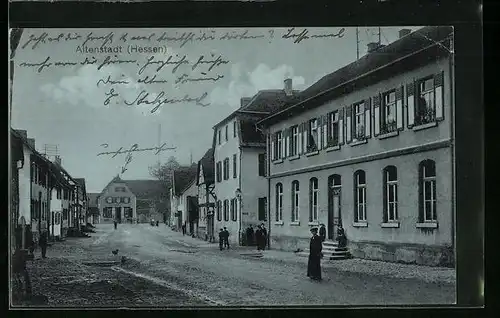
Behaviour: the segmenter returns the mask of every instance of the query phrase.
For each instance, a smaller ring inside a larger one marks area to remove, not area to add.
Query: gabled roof
[[[174,191],[174,195],[180,195],[196,181],[197,175],[197,165],[196,163],[189,166],[182,166],[175,170],[174,169],[173,176],[174,185],[173,187]]]
[[[214,148],[209,148],[202,158],[198,163],[197,177],[196,178],[198,184],[199,180],[199,175],[200,165],[203,169],[203,173],[204,181],[206,184],[210,184],[214,182],[215,178],[214,169]]]
[[[161,181],[157,180],[152,180],[146,179],[144,180],[122,180],[136,197],[139,200],[144,200],[146,199],[153,200],[157,199],[165,194],[166,190]]]
[[[422,28],[409,34],[386,46],[381,47],[375,51],[364,56],[358,60],[343,67],[325,76],[305,90],[295,96],[279,111],[261,120],[258,124],[266,125],[283,120],[293,114],[294,115],[321,105],[320,103],[312,101],[335,89],[339,90],[339,95],[343,95],[342,87],[348,84],[354,84],[357,80],[396,62],[400,62],[404,59],[418,52],[435,47],[441,50],[450,46],[448,39],[452,37],[453,27],[449,26],[433,26]]]
[[[100,195],[100,193],[87,193],[88,205],[89,208],[98,207],[98,199]]]

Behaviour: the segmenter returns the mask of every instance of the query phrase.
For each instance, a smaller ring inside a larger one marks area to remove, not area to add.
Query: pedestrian
[[[321,264],[320,264],[322,249],[322,244],[321,239],[318,235],[318,228],[312,228],[311,230],[312,236],[310,242],[310,252],[308,261],[307,276],[314,280],[320,281],[322,279],[321,274]]]
[[[267,230],[265,227],[264,223],[262,223],[261,226],[262,232],[261,245],[261,249],[264,250],[265,250],[267,243],[267,239],[268,235]]]
[[[184,236],[186,233],[186,223],[184,222],[182,226],[182,232]]]
[[[252,225],[248,225],[250,226],[247,229],[247,246],[252,246],[254,242],[253,243],[254,237],[254,231]]]
[[[229,235],[230,235],[226,227],[224,227],[224,246],[228,249],[230,248],[229,241]]]
[[[343,225],[339,225],[337,232],[337,236],[338,246],[340,248],[344,248],[347,244],[347,240],[345,234],[345,232],[342,226]]]
[[[41,247],[41,252],[42,258],[46,258],[47,240],[47,234],[46,232],[42,232],[40,236],[39,243],[40,249]]]
[[[319,236],[320,236],[322,242],[324,242],[326,239],[326,229],[324,224],[322,223],[320,226],[319,232]]]
[[[156,224],[157,228],[159,225],[159,221],[157,219]]]
[[[222,252],[223,249],[224,239],[225,235],[224,231],[221,227],[219,234],[219,247]]]
[[[117,221],[115,218],[114,223],[114,228],[116,231],[117,227]]]
[[[255,234],[255,241],[257,248],[257,249],[259,252],[262,248],[262,243],[263,233],[262,229],[260,225],[258,225]]]

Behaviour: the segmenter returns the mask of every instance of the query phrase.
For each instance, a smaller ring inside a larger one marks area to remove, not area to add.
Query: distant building
[[[213,241],[215,238],[214,217],[216,197],[215,194],[214,165],[213,148],[209,149],[198,163],[197,177],[198,195],[199,217],[199,236],[206,240]]]
[[[190,166],[182,166],[174,170],[172,174],[172,182],[170,203],[171,205],[171,226],[175,227],[175,229],[180,230],[183,224],[186,224],[186,228],[189,233],[194,232],[198,222],[197,213],[197,199],[198,189],[196,184],[197,176],[197,163]]]
[[[298,95],[298,99],[258,124],[266,130],[268,146],[271,229],[271,247],[289,250],[308,247],[310,228],[325,223],[327,230],[327,239],[334,241],[340,224],[345,230],[350,251],[355,257],[433,265],[454,265],[454,186],[455,178],[453,117],[454,101],[454,75],[449,49],[453,39],[453,27],[426,27],[412,33],[404,32],[399,40],[384,47],[378,47],[362,58],[326,76]]]
[[[250,98],[242,98],[240,107],[213,127],[214,131],[213,143],[214,155],[216,211],[216,217],[214,221],[215,232],[218,232],[221,228],[226,227],[230,233],[230,240],[235,244],[240,244],[245,229],[250,225],[254,226],[261,223],[267,223],[267,184],[265,164],[266,152],[266,145],[264,133],[256,129],[255,123],[272,113],[278,111],[285,103],[295,95],[297,91],[292,90],[292,79],[286,79],[284,89],[258,91],[256,95]]]
[[[74,218],[75,222],[73,226],[76,228],[80,229],[80,226],[86,224],[87,204],[87,200],[86,183],[84,178],[75,178],[74,180],[76,181],[75,194],[76,199],[75,206],[76,208],[74,212]]]
[[[99,215],[100,217],[99,209],[99,205],[98,199],[100,194],[98,193],[87,193],[87,208],[86,223],[89,223],[94,224],[99,223]]]

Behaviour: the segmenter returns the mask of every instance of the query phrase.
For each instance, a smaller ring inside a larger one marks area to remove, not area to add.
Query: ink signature
[[[148,98],[150,94],[144,90],[142,90],[133,101],[124,100],[124,103],[129,106],[146,104],[147,105],[152,105],[156,106],[149,112],[153,113],[157,111],[162,105],[167,104],[171,104],[187,102],[195,102],[197,105],[205,107],[210,105],[210,103],[201,103],[209,94],[205,91],[201,96],[197,97],[192,97],[187,94],[181,98],[170,98],[166,97],[166,93],[162,90],[153,100],[149,100]]]
[[[333,38],[337,37],[338,38],[342,38],[345,34],[345,28],[341,28],[337,33],[321,34],[310,34],[308,29],[303,29],[301,32],[297,33],[295,31],[295,27],[291,27],[293,28],[288,29],[287,33],[282,36],[283,39],[294,39],[293,43],[297,43],[297,44],[303,41],[304,40],[312,38],[328,38],[332,37]]]

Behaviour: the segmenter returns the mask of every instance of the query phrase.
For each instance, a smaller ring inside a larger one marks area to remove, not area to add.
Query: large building
[[[276,111],[298,92],[292,89],[292,82],[289,78],[285,83],[284,89],[268,90],[259,91],[256,95],[250,98],[242,98],[240,107],[214,126],[214,136],[213,140],[215,175],[215,197],[217,198],[215,211],[216,217],[214,221],[215,232],[218,232],[221,228],[226,227],[230,233],[230,240],[234,243],[238,244],[242,243],[244,230],[250,225],[256,226],[261,223],[267,223],[267,182],[265,173],[266,143],[265,135],[255,127],[255,123],[272,113]]]
[[[358,60],[326,76],[301,93],[295,101],[259,123],[266,130],[269,161],[270,214],[272,218],[271,247],[289,250],[307,247],[311,228],[323,223],[327,226],[327,240],[335,240],[338,226],[342,225],[347,236],[349,249],[355,257],[422,264],[450,266],[454,264],[454,134],[453,130],[454,88],[453,62],[450,56],[453,34],[452,27],[426,27],[411,33],[403,29],[398,40],[386,46],[370,46],[370,52]]]

